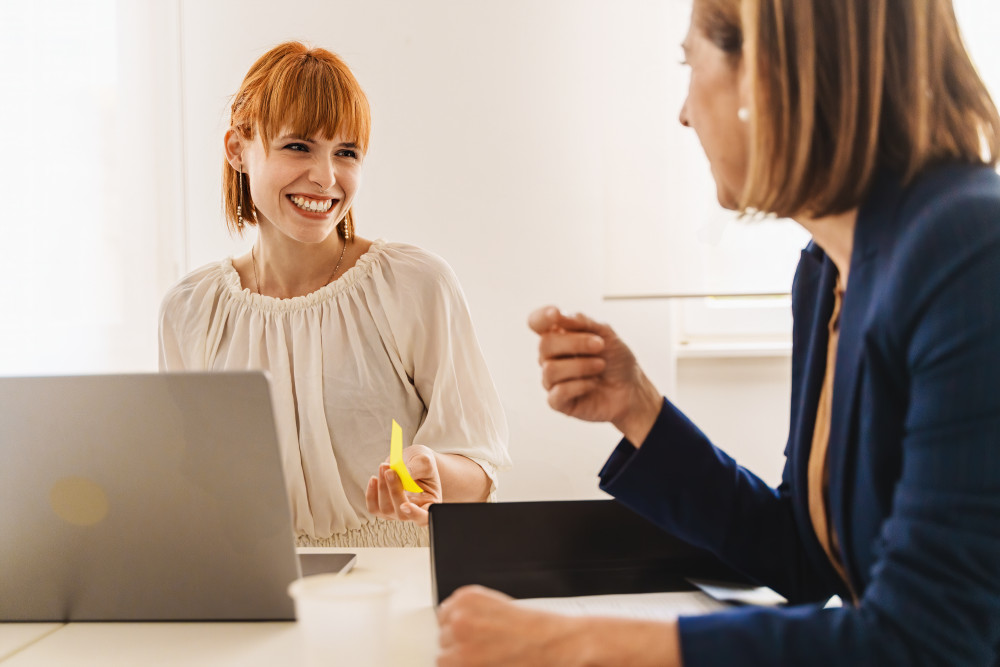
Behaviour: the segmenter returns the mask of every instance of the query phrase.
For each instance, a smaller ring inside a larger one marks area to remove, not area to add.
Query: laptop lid
[[[266,376],[258,372],[227,372],[0,378],[0,564],[0,621],[159,620],[253,620],[294,618],[293,604],[285,589],[300,574]]]
[[[481,584],[517,598],[557,597],[696,590],[687,577],[739,582],[746,580],[714,556],[671,535],[614,500],[569,500],[496,503],[435,504],[430,506],[430,539],[433,594],[437,605],[463,584]]]

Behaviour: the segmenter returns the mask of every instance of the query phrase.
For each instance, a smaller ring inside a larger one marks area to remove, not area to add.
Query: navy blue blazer
[[[849,601],[851,595],[826,558],[810,524],[807,496],[807,464],[826,359],[827,325],[832,312],[836,268],[813,243],[803,251],[793,286],[792,405],[782,484],[773,490],[715,446],[667,400],[652,431],[639,449],[622,440],[601,472],[601,487],[666,530],[711,551],[738,570],[782,593],[793,604],[783,608],[746,608],[679,620],[684,665],[1000,665],[1000,177],[988,168],[952,164],[929,171],[904,190],[893,176],[880,176],[859,211],[847,288],[842,305],[829,448],[829,513],[839,537],[848,577],[860,601],[837,609],[821,609],[821,603],[834,593]]]

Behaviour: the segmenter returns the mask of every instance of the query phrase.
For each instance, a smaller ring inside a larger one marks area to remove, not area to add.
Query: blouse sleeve
[[[426,416],[414,435],[413,444],[422,444],[442,453],[463,455],[479,464],[491,480],[490,500],[495,500],[498,472],[509,468],[508,431],[503,409],[476,335],[465,298],[454,272],[440,257],[411,246],[392,244],[386,248],[387,260],[375,268],[375,281],[395,343],[407,373],[426,407]]]
[[[218,301],[218,289],[211,278],[216,269],[213,265],[201,268],[185,277],[166,294],[161,304],[159,322],[159,370],[164,371],[201,370],[206,367],[205,351],[208,343],[209,323]]]
[[[175,371],[184,369],[183,356],[181,348],[181,341],[176,330],[176,314],[166,299],[160,309],[159,330],[159,371]]]

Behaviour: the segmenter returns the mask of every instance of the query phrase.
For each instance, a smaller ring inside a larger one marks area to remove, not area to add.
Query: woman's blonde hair
[[[334,54],[321,48],[310,48],[298,42],[285,42],[271,49],[253,64],[233,98],[230,124],[246,141],[260,135],[265,151],[269,150],[270,138],[285,130],[304,138],[320,135],[329,140],[342,133],[365,154],[369,146],[371,121],[369,103],[362,89],[346,64]],[[223,208],[229,229],[236,234],[242,234],[238,212],[242,206],[243,222],[255,225],[254,210],[248,180],[240,177],[240,172],[225,161],[223,173]],[[338,226],[338,234],[346,240],[354,235],[353,213],[349,210]]]
[[[996,166],[1000,157],[1000,115],[963,45],[951,0],[694,0],[694,26],[737,61],[742,57],[749,78],[751,138],[748,175],[739,208],[791,216],[799,213],[819,217],[852,209],[862,202],[877,171],[888,168],[907,182],[930,165],[946,162],[980,163]]]

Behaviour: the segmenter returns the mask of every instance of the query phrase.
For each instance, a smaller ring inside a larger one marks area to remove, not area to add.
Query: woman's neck
[[[261,230],[250,254],[251,274],[254,290],[261,294],[278,298],[289,298],[306,295],[323,287],[345,270],[346,243],[335,231],[324,242],[312,244],[302,243]]]
[[[796,217],[796,221],[812,235],[814,242],[831,258],[838,270],[840,287],[846,289],[847,284],[858,212],[857,208],[848,211],[820,218]]]

